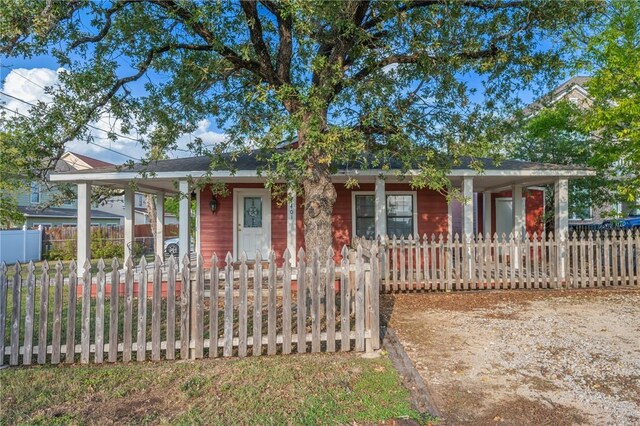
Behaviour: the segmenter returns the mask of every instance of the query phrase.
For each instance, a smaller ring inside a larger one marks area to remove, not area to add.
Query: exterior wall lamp
[[[211,199],[209,203],[209,206],[212,213],[213,214],[215,215],[217,211],[219,204],[218,206],[218,201],[214,194]]]

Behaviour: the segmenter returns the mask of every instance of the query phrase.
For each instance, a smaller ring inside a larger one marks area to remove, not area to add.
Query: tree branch
[[[250,37],[254,50],[260,61],[260,65],[265,75],[268,76],[269,83],[273,84],[277,84],[277,78],[275,74],[268,49],[264,41],[262,26],[257,9],[257,3],[253,1],[242,0],[240,3],[246,18],[250,33]]]
[[[112,15],[121,9],[127,4],[131,2],[127,0],[116,4],[105,12],[105,16],[106,20],[105,24],[95,36],[89,36],[81,38],[75,41],[70,45],[69,49],[74,49],[82,44],[88,43],[97,42],[103,39],[108,33],[112,24]]]
[[[416,0],[411,2],[406,3],[394,10],[389,14],[380,14],[363,23],[361,28],[368,30],[378,25],[395,16],[413,9],[432,6],[435,5],[446,5],[446,0]],[[505,1],[501,3],[489,3],[484,1],[466,0],[467,1],[459,0],[454,4],[461,6],[480,9],[484,11],[494,10],[508,8],[514,8],[524,6],[523,2],[518,0],[510,1]]]
[[[211,46],[211,50],[217,53],[234,65],[237,69],[245,69],[253,73],[258,76],[266,82],[270,80],[269,76],[265,74],[261,66],[257,61],[244,59],[230,48],[222,43],[217,38],[203,23],[195,19],[192,12],[179,5],[174,0],[152,0],[153,3],[162,8],[169,11],[181,19],[184,25],[189,28]]]

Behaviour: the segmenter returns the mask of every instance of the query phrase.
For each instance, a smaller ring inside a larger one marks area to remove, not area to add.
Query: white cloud
[[[45,92],[44,87],[55,86],[58,82],[58,74],[65,69],[54,70],[46,68],[36,68],[28,69],[20,68],[11,70],[0,89],[9,96],[0,95],[0,103],[6,109],[28,115],[31,106],[24,102],[33,103],[40,101],[47,103],[52,102],[52,97]],[[144,151],[140,144],[133,139],[138,139],[138,135],[132,134],[112,140],[108,138],[108,131],[123,135],[120,122],[110,117],[107,112],[96,122],[90,124],[94,127],[89,130],[94,138],[94,144],[89,144],[83,141],[74,140],[67,144],[68,150],[118,164],[130,160],[128,156],[140,158],[144,155]],[[170,157],[184,157],[192,155],[185,151],[190,141],[195,137],[200,137],[206,145],[210,146],[223,141],[226,135],[211,130],[211,121],[206,119],[200,121],[196,130],[192,135],[185,135],[178,140],[178,150],[171,152]],[[116,152],[127,154],[127,156],[121,155]]]

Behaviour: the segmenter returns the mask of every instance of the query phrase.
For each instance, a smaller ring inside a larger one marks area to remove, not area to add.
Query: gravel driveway
[[[640,289],[597,290],[485,292],[481,293],[415,294],[388,295],[383,298],[384,313],[420,373],[431,388],[448,424],[556,425],[577,424],[608,424],[625,425],[640,424]]]

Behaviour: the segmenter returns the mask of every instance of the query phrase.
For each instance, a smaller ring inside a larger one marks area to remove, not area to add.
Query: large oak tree
[[[337,196],[330,174],[339,166],[350,170],[375,167],[386,168],[392,160],[419,171],[411,183],[442,190],[447,188],[446,172],[464,156],[482,156],[501,140],[500,129],[494,126],[514,106],[518,90],[555,78],[563,65],[561,36],[570,28],[583,25],[599,4],[595,2],[570,2],[559,0],[274,1],[124,1],[17,2],[2,12],[1,50],[8,57],[52,53],[67,71],[61,75],[62,87],[54,89],[55,103],[37,107],[28,118],[5,120],[5,129],[39,142],[37,148],[55,160],[69,140],[91,136],[86,125],[107,111],[122,121],[124,131],[136,128],[149,148],[165,150],[204,117],[213,117],[230,138],[213,149],[212,163],[220,162],[219,154],[258,149],[266,164],[262,172],[276,193],[284,181],[303,196],[306,248],[323,248],[331,244],[331,213]],[[282,141],[296,141],[297,149],[278,149]]]

